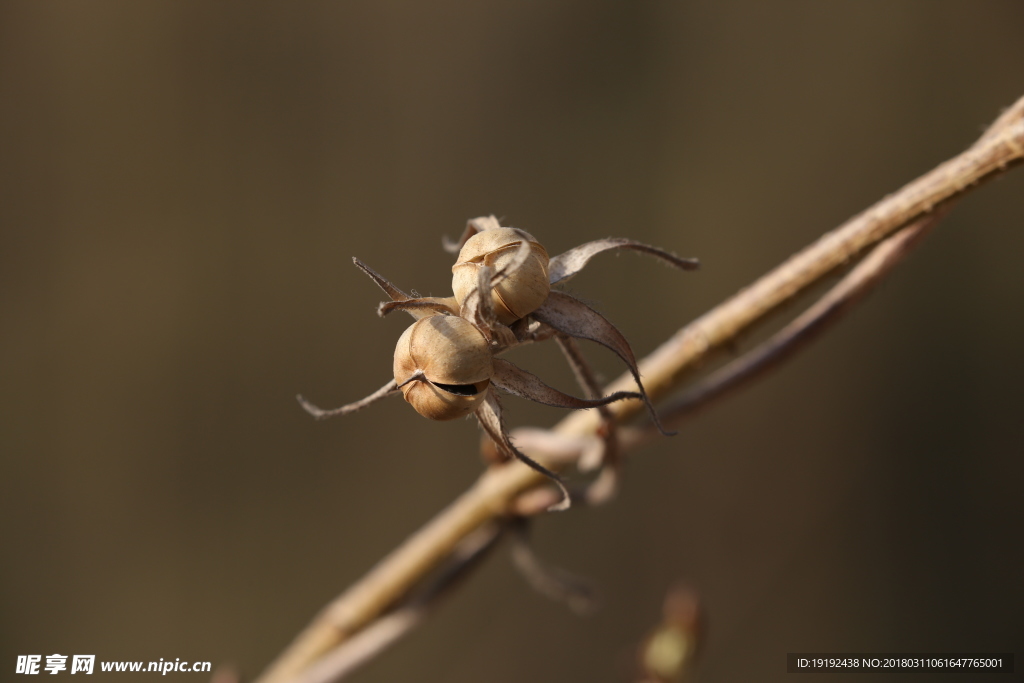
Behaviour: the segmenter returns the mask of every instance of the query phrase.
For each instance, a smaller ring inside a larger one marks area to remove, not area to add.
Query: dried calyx
[[[655,424],[660,423],[641,382],[634,354],[622,334],[600,314],[568,294],[551,290],[550,286],[575,276],[596,254],[615,249],[629,249],[651,254],[682,270],[696,268],[698,263],[631,240],[613,238],[586,243],[550,259],[544,247],[526,231],[502,227],[493,216],[470,220],[460,240],[444,246],[459,257],[452,268],[454,297],[411,297],[357,259],[352,261],[378,284],[391,300],[377,308],[381,316],[401,309],[417,320],[399,338],[394,357],[394,379],[363,400],[332,410],[322,410],[298,397],[304,408],[319,419],[349,413],[399,391],[418,413],[433,420],[450,420],[473,413],[504,457],[515,458],[552,479],[562,489],[564,500],[552,510],[568,507],[568,494],[559,477],[515,448],[502,421],[501,404],[492,387],[548,405],[573,409],[594,408],[628,398],[644,400]],[[592,340],[612,350],[627,364],[637,384],[638,392],[620,392],[593,399],[577,398],[550,387],[533,374],[495,356],[521,344],[547,339],[557,334]]]

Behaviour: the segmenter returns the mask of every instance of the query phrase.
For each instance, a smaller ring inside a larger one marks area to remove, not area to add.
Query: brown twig
[[[824,236],[751,285],[675,334],[639,365],[650,397],[662,396],[680,384],[685,374],[787,301],[877,243],[1024,159],[1024,98],[1004,113],[974,145]],[[490,469],[469,489],[322,611],[260,678],[260,683],[282,683],[292,680],[319,659],[375,620],[451,553],[465,537],[506,512],[520,493],[544,483],[545,479],[529,468],[516,464]],[[568,436],[593,434],[600,424],[600,416],[591,411],[578,411],[556,425],[555,432]],[[634,416],[643,406],[637,401],[621,401],[610,408],[619,421]],[[607,391],[635,389],[632,378],[623,375]],[[534,457],[544,460],[544,454],[532,453]]]
[[[736,389],[747,384],[784,362],[839,320],[842,315],[869,293],[891,270],[896,267],[948,212],[946,207],[916,221],[878,245],[838,283],[808,309],[770,338],[734,361],[717,370],[662,407],[663,423],[673,426]],[[653,438],[657,432],[652,426],[643,432],[643,438]],[[628,445],[636,445],[635,435]]]
[[[809,287],[874,244],[1024,159],[1024,104],[1019,100],[970,148],[890,195],[801,251],[751,285],[678,332],[645,359],[640,368],[650,395],[660,396],[677,386],[682,376],[708,358],[712,352],[728,345],[754,324]],[[572,434],[591,430],[596,417],[586,413],[575,413],[557,427]],[[610,407],[620,419],[631,417],[642,408],[637,401],[624,401]],[[612,391],[632,387],[631,380],[623,375],[606,390]]]

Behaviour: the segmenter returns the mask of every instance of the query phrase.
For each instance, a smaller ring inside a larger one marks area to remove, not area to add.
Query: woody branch
[[[894,266],[916,239],[889,240],[906,227],[922,234],[938,219],[937,209],[946,208],[965,193],[1024,160],[1024,97],[1002,114],[973,146],[883,199],[802,250],[746,288],[680,330],[639,364],[650,397],[662,397],[680,385],[689,372],[757,324],[773,311],[826,276],[885,241],[885,251],[859,274],[860,283],[815,314],[831,317],[846,309],[871,283]],[[257,683],[284,683],[292,680],[385,614],[477,530],[508,513],[522,493],[547,484],[547,479],[528,468],[514,464],[487,470],[476,483],[327,606],[260,677]],[[570,414],[551,430],[555,435],[569,438],[593,435],[603,420],[594,410]],[[608,412],[619,422],[632,418],[644,408],[639,401],[630,400],[608,405]],[[530,453],[557,471],[571,463],[573,455],[556,461],[541,452]],[[625,374],[605,389],[609,392],[636,389],[631,375]],[[747,371],[717,380],[732,388],[759,373]],[[691,398],[684,411],[689,411],[719,393],[714,389],[705,397]],[[789,343],[782,339],[784,350],[806,338],[802,333]],[[637,440],[624,439],[624,447]]]

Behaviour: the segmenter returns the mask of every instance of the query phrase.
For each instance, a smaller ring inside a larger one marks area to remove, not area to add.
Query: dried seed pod
[[[481,268],[487,266],[502,279],[493,286],[491,294],[495,316],[501,324],[509,325],[537,309],[546,299],[549,291],[548,270],[549,257],[545,249],[530,235],[524,231],[512,228],[492,228],[477,233],[467,240],[460,251],[456,264],[452,267],[454,296],[461,306],[478,286],[478,273]],[[511,267],[516,259],[518,250],[525,240],[530,249],[529,257],[516,267]]]
[[[491,351],[485,338],[477,328],[463,318],[445,315],[434,315],[418,320],[403,333],[396,346],[393,369],[395,381],[407,402],[420,414],[433,420],[449,420],[468,415],[476,409],[486,394],[493,371]]]

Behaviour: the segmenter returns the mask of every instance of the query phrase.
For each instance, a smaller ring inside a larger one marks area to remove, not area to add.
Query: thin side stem
[[[851,307],[872,291],[877,284],[916,247],[945,214],[947,210],[943,209],[913,223],[876,246],[859,264],[812,306],[773,336],[746,354],[716,371],[662,408],[663,420],[668,424],[675,424],[762,375],[787,360],[839,320]],[[653,428],[646,430],[653,438]]]

